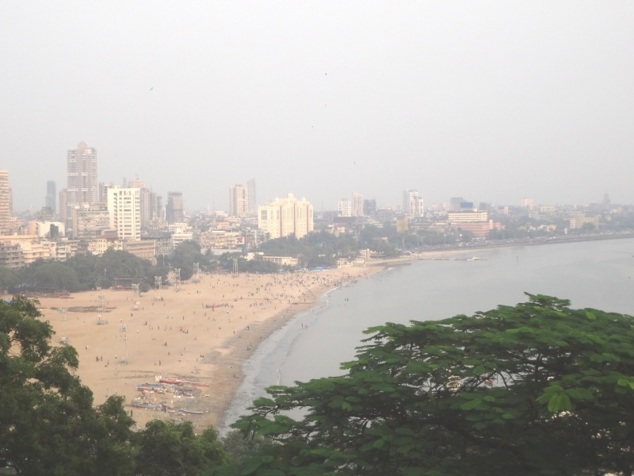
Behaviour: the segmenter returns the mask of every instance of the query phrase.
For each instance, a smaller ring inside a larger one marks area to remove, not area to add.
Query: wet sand
[[[55,331],[54,344],[66,340],[77,349],[80,364],[77,373],[83,383],[93,391],[95,404],[103,403],[110,394],[124,395],[126,406],[141,429],[150,420],[160,418],[191,420],[198,431],[212,425],[218,425],[242,378],[241,366],[259,343],[301,310],[315,306],[326,291],[377,272],[381,266],[359,266],[320,271],[270,275],[240,274],[212,274],[200,276],[199,282],[187,282],[179,286],[153,290],[139,295],[130,290],[100,290],[60,296],[37,296],[44,319],[50,321]],[[160,377],[179,382],[155,388]],[[136,386],[149,383],[141,392]]]

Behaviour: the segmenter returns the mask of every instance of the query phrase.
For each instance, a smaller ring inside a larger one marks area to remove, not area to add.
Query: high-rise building
[[[12,196],[9,181],[9,175],[7,170],[0,170],[0,234],[3,235],[10,234],[12,231],[13,214],[12,205]]]
[[[352,207],[352,201],[348,199],[341,199],[338,203],[338,216],[343,217],[351,217],[353,216]]]
[[[67,150],[67,187],[65,191],[65,205],[61,212],[62,218],[69,227],[72,214],[71,211],[74,207],[79,207],[88,206],[99,201],[99,185],[97,177],[97,150],[87,146],[84,142],[80,142],[76,149]]]
[[[110,187],[107,192],[108,194],[108,200],[107,204],[110,221],[110,227],[116,230],[117,238],[121,240],[140,240],[141,236],[140,188],[122,188]]]
[[[248,200],[248,194],[247,189],[244,185],[236,184],[230,190],[230,206],[229,215],[232,216],[242,217],[242,216],[246,215],[249,209]]]
[[[374,199],[367,199],[363,200],[363,213],[365,216],[369,216],[373,217],[376,213],[377,211],[376,200]]]
[[[247,182],[248,198],[248,210],[250,213],[254,213],[257,211],[256,192],[256,184],[255,179],[251,179]]]
[[[359,193],[353,193],[352,196],[352,216],[362,216],[364,215],[363,208],[363,198],[361,194]]]
[[[160,216],[157,195],[149,189],[145,187],[143,182],[140,179],[136,178],[128,182],[128,188],[136,188],[140,190],[140,212],[141,228],[144,229],[148,228],[151,223],[160,219]]]
[[[306,235],[313,230],[314,226],[313,221],[313,206],[304,198],[299,200],[289,193],[286,199],[281,199],[278,198],[262,206],[258,207],[258,228],[268,234],[271,239],[292,235],[299,239]]]
[[[185,221],[184,212],[183,201],[183,197],[181,192],[168,192],[167,202],[166,209],[166,217],[168,224],[181,223]]]
[[[56,185],[55,181],[49,180],[47,183],[47,190],[45,198],[45,207],[49,209],[54,213],[56,213],[56,200],[57,194],[56,189]]]
[[[422,217],[424,214],[424,207],[423,200],[420,196],[417,190],[409,190],[407,189],[403,191],[403,212],[411,218],[416,217]]]

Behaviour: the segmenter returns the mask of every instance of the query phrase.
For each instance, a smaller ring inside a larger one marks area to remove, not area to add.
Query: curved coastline
[[[505,249],[529,246],[550,245],[618,239],[634,239],[634,233],[619,233],[621,234],[597,235],[590,235],[582,237],[571,237],[555,240],[520,240],[510,243],[490,243],[477,246],[444,248],[440,249],[432,249],[400,258],[375,260],[366,264],[375,267],[382,271],[387,271],[399,266],[407,266],[418,260],[471,260],[477,251],[488,251],[498,248]],[[265,394],[264,387],[272,385],[272,383],[257,382],[257,372],[261,372],[261,366],[265,356],[260,354],[271,353],[275,351],[275,347],[280,340],[279,336],[275,336],[273,341],[269,342],[265,340],[261,345],[266,347],[258,350],[259,355],[252,357],[257,360],[244,361],[243,368],[244,379],[236,391],[236,401],[228,406],[222,420],[222,429],[226,432],[229,424],[240,416],[239,408],[246,409],[254,399]],[[294,331],[286,325],[282,330],[286,333]],[[330,293],[335,291],[339,288],[333,288],[322,296],[324,298]],[[301,328],[295,325],[294,332],[300,332]],[[282,349],[282,352],[287,353],[289,349]],[[292,340],[294,341],[298,336],[296,335]],[[246,398],[247,395],[255,398]],[[281,331],[277,329],[276,334]]]
[[[535,242],[496,243],[478,246],[432,249],[397,259],[374,260],[359,266],[321,271],[317,274],[299,272],[286,275],[204,275],[200,283],[185,283],[178,289],[153,290],[138,297],[129,291],[100,290],[66,296],[37,296],[44,319],[51,323],[56,333],[55,342],[66,336],[79,353],[80,366],[77,372],[82,380],[93,392],[96,404],[102,403],[109,394],[124,395],[128,404],[139,395],[137,385],[154,381],[157,376],[174,377],[202,384],[196,398],[170,396],[172,406],[202,413],[163,412],[134,408],[130,410],[139,427],[156,418],[191,420],[198,432],[210,425],[226,427],[233,404],[240,399],[240,387],[250,376],[254,360],[269,338],[282,329],[295,333],[302,328],[288,325],[319,314],[317,309],[328,301],[328,296],[342,287],[398,265],[406,265],[421,259],[459,259],[464,256],[471,257],[478,250],[625,238],[634,238],[634,233],[590,236],[585,239],[550,240]],[[244,400],[243,411],[250,402]]]

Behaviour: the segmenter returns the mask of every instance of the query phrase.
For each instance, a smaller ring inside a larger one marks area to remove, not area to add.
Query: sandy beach
[[[151,290],[140,295],[130,290],[100,290],[59,296],[37,296],[44,319],[51,323],[55,331],[54,343],[67,342],[78,350],[80,364],[77,373],[83,383],[93,391],[95,404],[100,404],[111,394],[125,396],[125,403],[140,429],[150,420],[160,418],[191,420],[198,431],[212,425],[218,425],[242,378],[241,366],[258,344],[286,321],[301,310],[318,305],[320,296],[331,289],[367,276],[381,270],[380,266],[359,266],[320,271],[270,275],[242,274],[217,274],[201,275],[198,282],[188,282],[175,287]]]

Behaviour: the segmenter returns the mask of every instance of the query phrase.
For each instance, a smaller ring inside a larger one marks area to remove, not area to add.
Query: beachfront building
[[[487,211],[482,211],[474,210],[472,211],[452,211],[448,212],[447,217],[448,224],[453,228],[471,232],[475,238],[484,238],[493,228],[493,223],[489,218]]]
[[[278,198],[262,206],[258,207],[258,228],[273,239],[292,235],[299,239],[312,231],[314,227],[313,220],[313,205],[304,198],[299,200],[289,193],[287,198],[282,199]]]

